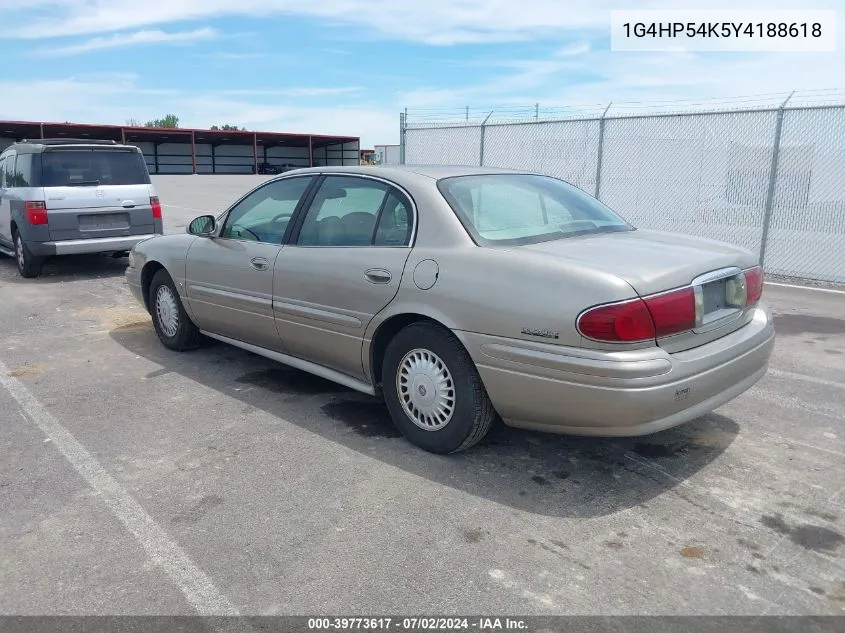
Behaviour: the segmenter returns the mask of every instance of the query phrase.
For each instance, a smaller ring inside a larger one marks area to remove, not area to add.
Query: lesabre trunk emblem
[[[553,339],[559,339],[559,333],[545,329],[539,329],[529,328],[525,327],[527,328],[522,328],[521,333],[526,335],[539,337]]]

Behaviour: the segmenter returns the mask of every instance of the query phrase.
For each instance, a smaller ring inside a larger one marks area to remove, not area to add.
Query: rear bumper
[[[568,434],[600,436],[636,436],[654,433],[700,417],[740,395],[765,375],[774,344],[774,330],[770,310],[761,304],[754,311],[751,322],[725,337],[691,350],[670,354],[657,347],[646,350],[604,353],[549,345],[526,345],[524,341],[505,341],[475,334],[459,333],[473,358],[496,410],[508,425],[543,431]]]
[[[27,246],[34,255],[40,256],[67,255],[93,253],[128,251],[137,243],[157,235],[155,234],[143,234],[127,236],[103,238],[81,239],[38,242],[28,241]]]

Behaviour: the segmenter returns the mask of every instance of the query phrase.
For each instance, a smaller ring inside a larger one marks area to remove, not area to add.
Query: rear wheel
[[[201,336],[199,330],[187,314],[182,303],[172,278],[165,270],[161,269],[155,273],[151,282],[149,294],[150,300],[150,309],[155,330],[163,345],[170,349],[177,351],[183,351],[195,348],[199,346]]]
[[[494,421],[496,414],[472,360],[458,339],[446,329],[431,323],[415,323],[401,330],[388,345],[383,365],[383,391],[388,409],[395,424],[408,440],[427,451],[443,454],[461,451],[471,447],[485,437]]]
[[[43,258],[34,256],[22,239],[19,233],[15,230],[14,237],[14,246],[16,262],[20,275],[25,278],[34,278],[39,276],[42,270]]]

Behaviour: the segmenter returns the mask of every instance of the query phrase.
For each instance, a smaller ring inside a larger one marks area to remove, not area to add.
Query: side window
[[[224,238],[277,244],[281,244],[285,232],[300,199],[312,181],[312,176],[290,178],[271,182],[252,193],[237,204],[228,214],[220,236]]]
[[[15,158],[16,156],[14,151],[6,156],[3,166],[4,187],[10,188],[15,186],[14,171]]]
[[[32,160],[33,154],[25,153],[27,154],[17,154],[14,162],[14,166],[7,175],[7,182],[9,187],[29,187],[33,186],[32,169]]]
[[[374,242],[375,246],[407,246],[410,242],[413,220],[411,212],[403,198],[399,197],[392,191],[388,195],[380,216]]]
[[[389,196],[390,188],[387,184],[370,179],[351,176],[328,176],[321,185],[311,205],[305,218],[297,240],[297,245],[308,246],[365,246],[372,245],[379,212]]]

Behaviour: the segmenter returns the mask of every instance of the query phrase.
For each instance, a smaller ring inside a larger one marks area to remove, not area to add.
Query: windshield
[[[439,189],[475,241],[483,245],[513,245],[528,244],[588,233],[635,230],[632,226],[596,199],[564,181],[547,176],[527,174],[488,174],[445,178],[438,182]]]
[[[149,184],[150,180],[143,157],[140,153],[132,151],[103,150],[104,149],[94,149],[52,150],[43,152],[41,160],[42,164],[41,183],[43,187],[72,186],[95,186]]]

